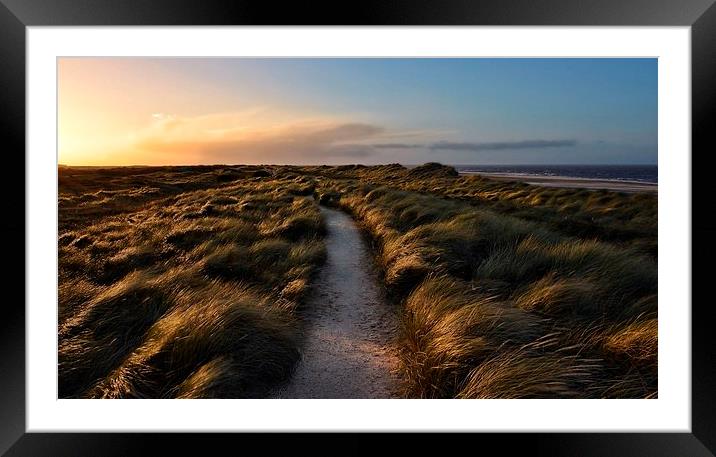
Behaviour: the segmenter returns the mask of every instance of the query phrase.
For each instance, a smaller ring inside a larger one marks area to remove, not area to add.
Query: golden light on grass
[[[541,188],[512,183],[458,177],[451,167],[431,164],[409,170],[401,166],[221,166],[118,169],[60,168],[59,307],[59,384],[61,397],[262,397],[289,378],[298,358],[303,317],[299,311],[326,257],[326,226],[317,204],[327,204],[349,212],[373,240],[374,252],[390,303],[400,311],[400,375],[405,396],[423,398],[655,398],[658,394],[656,196]]]

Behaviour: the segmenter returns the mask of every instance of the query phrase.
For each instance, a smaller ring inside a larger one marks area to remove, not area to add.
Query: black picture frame
[[[501,454],[568,456],[713,456],[716,451],[716,335],[712,330],[714,311],[705,285],[710,273],[707,262],[713,258],[716,223],[711,216],[707,176],[711,157],[716,151],[711,115],[716,105],[716,0],[441,0],[366,0],[322,5],[299,2],[282,4],[240,0],[0,0],[0,122],[6,172],[0,181],[4,195],[3,206],[7,216],[0,219],[6,261],[2,279],[6,298],[0,316],[0,452],[9,455],[144,455],[158,448],[165,455],[216,452],[223,448],[274,450],[277,446],[295,448],[317,446],[329,453],[333,444],[340,453],[371,453],[387,435],[335,434],[324,436],[292,434],[281,435],[229,434],[25,433],[25,288],[25,245],[31,241],[26,237],[24,192],[21,199],[18,191],[25,188],[25,126],[25,33],[28,26],[145,25],[415,25],[686,26],[691,26],[692,104],[692,247],[692,292],[692,412],[691,433],[495,433],[463,434],[449,437],[449,446],[469,446],[476,451],[498,449]],[[403,450],[426,449],[429,444],[445,447],[444,437],[412,434],[398,437]],[[690,306],[685,302],[668,306]]]

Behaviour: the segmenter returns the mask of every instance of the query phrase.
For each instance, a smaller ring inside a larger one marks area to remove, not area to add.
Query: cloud
[[[556,148],[574,146],[578,143],[574,140],[522,140],[524,141],[500,142],[461,142],[441,141],[429,144],[401,143],[384,143],[372,144],[371,147],[378,149],[426,149],[434,151],[440,150],[451,151],[479,151],[502,150],[533,149]]]
[[[419,144],[397,143],[381,143],[379,144],[372,144],[371,147],[378,149],[415,149],[424,148],[427,146]]]
[[[118,143],[117,153],[124,155],[124,162],[148,164],[181,163],[315,163],[380,162],[388,156],[393,161],[398,154],[408,161],[425,159],[430,151],[443,151],[447,152],[517,150],[556,148],[576,145],[575,140],[529,140],[509,142],[474,142],[436,141],[451,133],[442,131],[412,131],[387,129],[383,126],[340,117],[307,117],[259,107],[241,112],[219,113],[196,116],[181,116],[170,113],[156,112],[150,115],[146,127],[137,131],[126,140]]]
[[[229,163],[275,163],[318,162],[333,159],[342,161],[367,157],[377,152],[365,142],[378,138],[387,131],[384,127],[372,124],[325,118],[319,119],[286,120],[278,116],[261,117],[253,113],[237,113],[219,114],[191,117],[184,117],[155,113],[150,126],[136,133],[131,139],[129,149],[135,151],[135,155],[149,157],[142,162]]]
[[[467,151],[487,151],[504,150],[527,149],[537,149],[567,147],[574,146],[578,143],[574,140],[565,139],[567,140],[530,140],[507,142],[454,142],[442,141],[429,145],[428,148],[432,150]]]

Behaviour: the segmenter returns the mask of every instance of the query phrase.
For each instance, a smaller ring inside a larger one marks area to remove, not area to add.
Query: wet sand
[[[502,181],[517,181],[539,186],[548,187],[581,188],[594,190],[598,190],[602,189],[628,193],[643,192],[658,193],[658,184],[634,181],[605,180],[582,178],[576,178],[556,176],[535,176],[505,173],[490,173],[468,172],[460,174],[469,175],[477,174],[492,179]]]
[[[305,340],[300,361],[291,380],[274,394],[272,398],[390,398],[395,396],[397,385],[395,371],[398,359],[394,343],[398,322],[396,313],[385,301],[377,271],[370,256],[369,249],[359,229],[350,217],[343,212],[321,207],[321,211],[326,220],[328,231],[326,239],[327,261],[316,279],[302,316],[305,323]]]

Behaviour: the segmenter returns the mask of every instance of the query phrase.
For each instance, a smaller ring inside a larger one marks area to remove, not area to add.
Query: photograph
[[[516,0],[366,1],[320,11],[297,4],[275,5],[248,1],[0,0],[0,123],[4,132],[6,216],[0,222],[8,260],[0,362],[0,456],[133,456],[155,449],[177,456],[257,446],[272,452],[334,448],[363,454],[398,441],[404,454],[434,448],[500,449],[502,455],[565,457],[716,457],[716,340],[707,285],[716,243],[707,177],[716,140],[711,119],[716,98],[716,0]]]
[[[61,399],[652,399],[658,400],[658,237],[659,63],[657,58],[319,57],[67,57],[57,57],[57,397]]]

